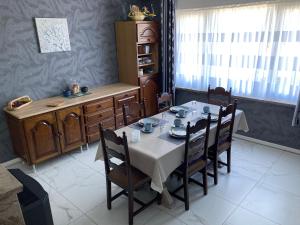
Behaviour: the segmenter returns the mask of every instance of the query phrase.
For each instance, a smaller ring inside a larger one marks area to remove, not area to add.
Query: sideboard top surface
[[[140,89],[136,86],[122,83],[116,83],[114,84],[94,88],[90,90],[91,94],[80,97],[70,98],[66,98],[62,96],[58,96],[34,101],[29,105],[25,107],[15,111],[9,111],[5,106],[4,111],[10,115],[18,119],[23,119],[42,114],[73,106],[83,104],[92,101],[112,96],[126,92]],[[47,105],[56,101],[63,101],[63,104],[56,107],[51,107],[47,106]]]

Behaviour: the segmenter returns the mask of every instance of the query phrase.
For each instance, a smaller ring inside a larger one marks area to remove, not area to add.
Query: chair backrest
[[[190,126],[190,122],[188,122],[186,130],[187,135],[186,136],[185,144],[184,167],[187,170],[190,164],[197,162],[195,161],[203,160],[207,160],[208,150],[208,142],[210,130],[211,116],[210,112],[207,118],[208,119],[202,119],[196,122],[195,126]],[[204,129],[205,129],[205,133],[201,134],[200,136],[195,138],[191,138],[192,135],[198,132]]]
[[[127,126],[132,123],[139,121],[139,119],[144,118],[146,114],[146,109],[145,105],[146,105],[144,98],[141,103],[137,102],[132,102],[123,105],[123,118],[125,126]]]
[[[219,105],[217,106],[222,106],[226,107],[227,105],[231,104],[231,96],[232,91],[231,87],[229,91],[227,91],[222,87],[216,87],[215,89],[211,89],[209,84],[207,95],[209,105],[210,104]]]
[[[159,113],[169,110],[169,109],[172,105],[172,97],[173,97],[171,93],[166,92],[164,93],[160,94],[162,95],[157,95],[157,112]]]
[[[234,103],[229,105],[225,108],[224,109],[221,105],[220,107],[218,120],[217,124],[217,128],[215,140],[215,146],[216,144],[218,149],[220,145],[226,145],[231,146],[232,137],[234,124],[235,116],[237,105],[237,100],[234,100]]]
[[[118,166],[110,160],[114,157],[115,157],[121,160],[125,163],[127,169],[126,169],[128,176],[128,180],[129,178],[131,182],[131,171],[130,166],[131,168],[130,158],[129,154],[128,147],[127,137],[125,132],[123,132],[123,137],[121,137],[117,136],[115,132],[113,130],[107,129],[103,129],[101,123],[99,126],[100,131],[103,154],[106,176],[110,173],[111,168]],[[118,152],[110,147],[107,146],[108,142],[123,151],[122,153]],[[129,184],[131,183],[130,181]]]

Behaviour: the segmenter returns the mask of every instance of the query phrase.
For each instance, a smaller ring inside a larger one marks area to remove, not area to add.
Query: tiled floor
[[[232,174],[225,174],[225,167],[221,172],[218,186],[214,186],[210,177],[208,195],[204,197],[201,187],[190,184],[190,210],[185,212],[183,202],[175,201],[171,210],[155,204],[134,218],[134,225],[182,225],[186,224],[193,225],[271,225],[279,224],[284,225],[300,225],[300,156],[250,142],[235,140],[233,146]],[[33,173],[32,169],[21,163],[14,166],[22,169],[28,174],[38,180],[49,194],[51,207],[55,225],[96,225],[127,225],[127,199],[123,197],[113,202],[113,207],[110,212],[106,207],[106,196],[104,170],[103,161],[94,162],[97,144],[82,153],[78,151],[43,164],[37,167],[37,173]],[[137,195],[145,197],[145,191]],[[118,189],[115,185],[114,192]]]

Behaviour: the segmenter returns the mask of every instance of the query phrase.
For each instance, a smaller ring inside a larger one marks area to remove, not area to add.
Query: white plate
[[[218,120],[218,116],[216,115],[211,115],[211,121],[213,122],[217,122]],[[206,114],[202,113],[201,118],[206,119],[207,119],[208,115],[209,114]]]
[[[185,106],[172,106],[171,108],[170,106],[170,111],[174,113],[177,113],[178,111],[183,109],[187,111],[189,110],[189,108]]]
[[[176,115],[176,117],[179,118],[186,118],[187,116],[187,112],[184,116],[180,116],[177,112]]]
[[[186,137],[186,129],[182,128],[171,128],[171,130],[169,132],[170,135],[175,137],[182,138]]]
[[[153,127],[157,126],[159,124],[160,120],[156,118],[146,118],[144,119],[142,119],[138,121],[139,125],[143,126],[144,125],[144,121],[146,120],[147,122],[151,123]]]

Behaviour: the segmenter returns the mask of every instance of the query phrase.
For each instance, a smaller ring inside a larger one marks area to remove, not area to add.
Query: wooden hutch
[[[140,98],[147,100],[146,107],[147,115],[152,115],[157,113],[156,102],[157,101],[156,97],[160,90],[159,85],[159,27],[157,23],[153,21],[123,21],[116,23],[116,34],[117,50],[119,70],[119,76],[120,82],[140,86]]]

